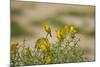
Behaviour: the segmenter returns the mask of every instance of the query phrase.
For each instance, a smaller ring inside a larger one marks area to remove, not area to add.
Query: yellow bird
[[[49,34],[51,38],[52,36],[50,26],[46,23],[45,25],[44,23],[44,28],[47,33],[47,36]]]

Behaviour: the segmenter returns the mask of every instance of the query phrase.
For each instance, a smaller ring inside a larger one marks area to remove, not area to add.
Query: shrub
[[[55,42],[51,44],[48,39],[49,36],[49,34],[52,39],[52,32],[50,26],[47,24],[44,25],[44,30],[45,30],[47,34],[46,37],[44,37],[40,38],[36,41],[35,46],[33,49],[29,47],[26,47],[25,45],[25,41],[23,41],[23,45],[18,44],[20,43],[15,43],[11,45],[11,66],[15,66],[28,65],[46,64],[62,63],[75,62],[88,61],[87,57],[84,56],[84,50],[81,49],[79,45],[80,39],[77,35],[79,32],[78,28],[76,26],[72,25],[71,26],[67,25],[66,25],[62,28],[57,29],[56,31],[56,35],[58,40]]]

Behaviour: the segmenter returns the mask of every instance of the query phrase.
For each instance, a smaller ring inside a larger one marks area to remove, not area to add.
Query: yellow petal
[[[50,64],[51,62],[51,56],[47,56],[45,62],[45,64]]]

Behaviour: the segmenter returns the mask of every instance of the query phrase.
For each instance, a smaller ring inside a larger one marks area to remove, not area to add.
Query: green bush
[[[23,44],[15,43],[11,44],[11,65],[12,67],[16,66],[27,65],[31,65],[46,64],[55,64],[66,63],[77,62],[88,61],[87,57],[85,56],[84,55],[85,51],[81,49],[79,45],[80,39],[81,38],[77,37],[77,35],[79,32],[77,27],[72,25],[71,26],[65,25],[64,28],[61,28],[56,31],[57,38],[58,40],[53,43],[50,43],[48,39],[49,34],[52,39],[51,29],[49,25],[47,23],[46,25],[45,23],[44,28],[47,33],[46,37],[44,37],[40,38],[36,41],[35,46],[34,48],[28,47],[30,46],[26,47],[25,45],[25,41],[24,39]]]

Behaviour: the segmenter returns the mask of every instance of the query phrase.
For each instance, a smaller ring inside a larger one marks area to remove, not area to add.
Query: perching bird
[[[44,28],[47,33],[47,36],[49,34],[51,38],[52,36],[50,26],[46,23],[45,25],[44,23]]]

